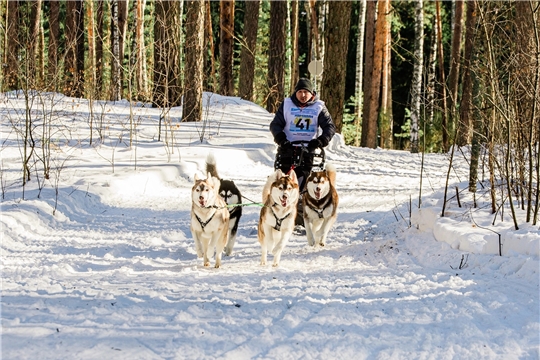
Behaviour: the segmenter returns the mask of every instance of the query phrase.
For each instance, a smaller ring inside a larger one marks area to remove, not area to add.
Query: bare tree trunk
[[[464,1],[455,1],[455,12],[453,24],[450,67],[448,80],[449,86],[449,107],[453,119],[456,120],[456,106],[458,103],[458,94],[461,53],[463,11]]]
[[[186,2],[186,20],[185,25],[186,29],[185,48],[185,70],[185,85],[183,109],[183,121],[202,121],[203,70],[203,62],[204,58],[203,54],[204,28],[204,12],[205,6],[204,2],[196,0],[191,0]]]
[[[205,61],[205,66],[210,68],[210,72],[205,72],[204,74],[206,86],[208,90],[213,92],[217,92],[218,86],[218,82],[216,76],[215,64],[214,55],[215,57],[214,39],[212,27],[212,20],[210,4],[210,0],[205,0],[205,41],[208,45],[205,54],[208,58]]]
[[[137,85],[139,98],[143,99],[147,99],[149,94],[148,81],[146,70],[146,50],[144,40],[144,15],[146,0],[137,0],[136,15],[136,56],[137,60],[136,73]]]
[[[355,90],[356,108],[354,124],[355,130],[355,137],[354,146],[360,146],[360,131],[363,107],[363,80],[364,58],[364,40],[366,24],[366,18],[367,0],[360,0],[360,6],[358,24],[359,29],[357,39],[356,64],[356,73]]]
[[[291,63],[290,86],[290,93],[294,92],[294,88],[299,79],[299,43],[298,45],[299,37],[299,19],[298,21],[299,4],[298,0],[291,0],[291,13],[290,17],[291,27],[291,57],[292,55]],[[247,6],[248,2],[245,4],[247,8]]]
[[[94,21],[94,4],[93,0],[87,0],[86,6],[88,23],[87,26],[88,50],[88,57],[89,79],[89,84],[91,96],[92,100],[95,96],[96,72],[96,55],[95,36],[94,32],[95,28]]]
[[[430,48],[427,78],[426,93],[427,118],[426,120],[429,124],[433,124],[434,116],[435,100],[436,78],[436,73],[438,45],[438,32],[437,21],[434,17],[433,24],[432,35],[430,41]]]
[[[59,18],[60,4],[59,0],[49,0],[49,32],[48,55],[48,66],[47,71],[48,75],[47,80],[47,88],[51,91],[59,91],[59,66],[58,62],[59,56],[59,37],[60,29]]]
[[[111,85],[111,89],[110,100],[115,101],[120,100],[122,95],[121,93],[122,89],[121,80],[121,70],[120,47],[120,37],[118,20],[118,0],[112,0],[111,5],[111,42],[112,54]]]
[[[382,74],[382,60],[384,44],[386,41],[386,34],[385,29],[387,25],[385,9],[387,8],[387,0],[379,0],[377,4],[378,10],[378,17],[376,23],[375,39],[374,43],[372,75],[371,84],[370,84],[368,113],[364,121],[365,127],[363,125],[362,134],[362,147],[377,148],[377,125],[380,107],[379,103],[380,99]]]
[[[243,37],[244,42],[241,51],[241,57],[238,95],[243,99],[253,101],[253,82],[255,70],[255,57],[257,34],[258,28],[259,14],[260,0],[255,0],[251,1],[247,1],[245,4],[244,26]]]
[[[414,66],[411,93],[411,153],[419,153],[419,129],[422,93],[423,50],[424,30],[423,7],[423,0],[417,0],[415,3],[415,31]]]
[[[341,133],[343,122],[343,117],[345,90],[345,82],[347,66],[348,37],[351,9],[352,5],[350,1],[334,1],[329,3],[329,9],[325,40],[328,53],[325,57],[324,64],[324,69],[322,82],[321,97],[325,102],[335,124],[337,132]]]
[[[233,49],[234,41],[233,43],[234,29],[234,0],[222,0],[220,3],[220,77],[220,93],[226,96],[230,96],[234,95],[233,76],[232,72],[233,64]]]
[[[448,151],[449,147],[449,132],[447,114],[447,105],[446,84],[446,80],[444,68],[444,58],[442,42],[442,23],[440,11],[440,0],[436,0],[436,19],[438,39],[438,43],[437,47],[439,52],[438,57],[440,77],[442,104],[442,143],[443,151]]]
[[[118,43],[119,51],[118,56],[119,60],[120,82],[120,97],[125,97],[124,90],[127,86],[124,86],[125,81],[124,60],[125,56],[126,38],[128,19],[129,0],[117,0],[118,26]]]
[[[365,41],[366,45],[365,54],[365,60],[363,88],[363,102],[362,125],[362,129],[360,146],[365,147],[374,147],[377,141],[377,122],[373,123],[370,117],[370,113],[372,84],[374,61],[375,26],[376,24],[376,1],[367,1],[366,18],[366,37]],[[369,138],[374,136],[374,140]]]
[[[287,3],[283,1],[272,1],[270,5],[270,29],[269,50],[267,83],[269,94],[267,99],[266,108],[270,113],[274,113],[277,109],[284,96],[284,80],[285,58],[286,29],[287,13]]]
[[[67,1],[66,26],[66,53],[64,71],[66,79],[65,84],[65,91],[68,96],[78,97],[82,96],[82,83],[83,79],[81,69],[81,62],[84,70],[84,58],[80,60],[80,50],[84,43],[79,47],[79,39],[82,35],[81,21],[83,8],[82,5],[82,0]]]
[[[383,35],[385,39],[383,46],[382,60],[381,81],[381,109],[379,117],[380,127],[380,147],[382,148],[391,149],[393,141],[393,121],[392,114],[390,110],[390,105],[389,94],[391,94],[390,84],[391,72],[391,39],[390,26],[392,13],[390,10],[390,1],[387,0],[384,11],[386,20],[384,23]]]
[[[19,89],[20,85],[18,63],[18,58],[20,46],[19,39],[19,0],[7,1],[6,18],[6,25],[7,27],[6,31],[5,50],[3,62],[7,66],[3,67],[4,81],[3,88],[5,91],[10,90]]]
[[[44,55],[39,50],[40,44],[41,22],[41,14],[42,0],[33,0],[29,2],[31,9],[30,17],[31,16],[29,27],[31,26],[26,50],[28,65],[28,73],[25,75],[28,77],[30,86],[35,89],[39,89],[42,85],[41,81],[39,65],[43,61],[39,59]]]
[[[104,24],[104,17],[103,0],[96,0],[96,18],[97,34],[95,47],[96,57],[96,67],[95,71],[96,77],[96,97],[100,99],[104,99],[103,92],[103,68],[104,60],[103,43],[105,29]]]
[[[462,94],[460,108],[459,124],[457,134],[458,138],[456,143],[460,146],[467,144],[471,141],[472,95],[471,62],[471,58],[473,50],[476,24],[476,1],[467,1],[466,28],[462,78],[463,76]]]

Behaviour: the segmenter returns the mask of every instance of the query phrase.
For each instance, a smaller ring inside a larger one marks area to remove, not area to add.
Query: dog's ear
[[[194,179],[195,182],[200,180],[199,175],[200,174],[196,173],[195,172]]]
[[[279,170],[276,170],[275,175],[275,180],[277,180],[283,177],[284,175],[281,169],[277,169]]]
[[[298,179],[295,171],[293,169],[288,176],[289,176],[294,183],[298,184]]]

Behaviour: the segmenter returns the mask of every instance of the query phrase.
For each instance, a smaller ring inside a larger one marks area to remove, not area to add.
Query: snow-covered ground
[[[330,232],[326,247],[308,247],[305,235],[295,234],[284,251],[279,268],[259,265],[260,249],[256,234],[259,210],[258,206],[245,206],[233,255],[224,258],[221,269],[205,268],[196,255],[190,231],[190,193],[195,172],[203,171],[206,155],[213,151],[221,178],[234,180],[248,202],[259,202],[266,177],[272,173],[275,148],[267,127],[273,116],[254,103],[205,93],[205,122],[180,123],[181,108],[170,109],[172,124],[162,127],[161,142],[158,138],[160,110],[122,102],[95,102],[90,113],[88,101],[49,94],[43,97],[32,96],[35,131],[41,133],[43,117],[51,121],[51,179],[45,181],[39,167],[32,167],[32,178],[23,191],[20,136],[24,131],[24,99],[12,93],[0,95],[2,214],[1,272],[2,359],[512,359],[536,359],[540,358],[539,227],[524,223],[525,215],[519,212],[520,230],[514,231],[510,211],[491,216],[484,189],[477,194],[478,208],[473,208],[467,189],[468,169],[465,157],[456,152],[445,218],[440,217],[449,156],[444,154],[425,154],[419,210],[421,155],[400,151],[347,147],[338,134],[326,150],[327,160],[337,166],[337,188],[340,198],[338,222]],[[89,126],[102,128],[103,142],[95,129],[90,146]],[[460,190],[461,208],[456,205],[455,186]],[[503,256],[499,256],[499,233]]]

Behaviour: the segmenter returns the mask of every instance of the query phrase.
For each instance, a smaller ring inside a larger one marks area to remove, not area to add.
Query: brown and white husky
[[[339,199],[338,194],[335,188],[336,174],[336,168],[331,164],[327,164],[326,170],[322,171],[313,172],[308,176],[305,186],[306,191],[304,192],[302,200],[303,204],[303,214],[306,233],[309,245],[313,246],[318,243],[321,246],[325,246],[328,233],[335,222],[337,218],[337,211]]]
[[[258,239],[260,243],[262,252],[261,259],[261,265],[266,265],[269,250],[274,256],[273,266],[278,267],[282,252],[294,230],[294,225],[297,209],[297,203],[299,199],[299,191],[298,180],[294,171],[291,171],[289,176],[285,174],[280,170],[276,170],[268,179],[263,189],[262,199],[264,204],[261,210],[258,228]]]
[[[214,254],[215,247],[215,268],[219,268],[221,265],[222,252],[228,241],[229,219],[229,212],[226,207],[226,204],[219,194],[220,181],[209,173],[206,179],[201,179],[195,173],[195,182],[192,188],[191,231],[195,244],[198,257],[203,257],[204,266],[210,266],[210,259]]]

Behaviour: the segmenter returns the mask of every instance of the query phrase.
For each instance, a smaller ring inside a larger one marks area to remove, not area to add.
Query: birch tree
[[[414,53],[414,66],[411,90],[411,153],[419,153],[419,131],[420,115],[422,92],[423,49],[424,28],[423,11],[423,0],[417,0],[415,3],[415,30]]]
[[[355,128],[355,137],[354,146],[360,146],[360,137],[359,139],[363,107],[363,80],[364,58],[364,42],[366,19],[367,0],[361,0],[360,3],[358,26],[356,60],[355,97],[356,101],[354,126]]]

